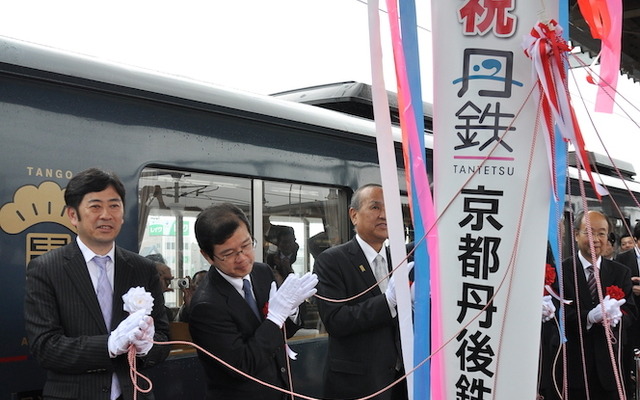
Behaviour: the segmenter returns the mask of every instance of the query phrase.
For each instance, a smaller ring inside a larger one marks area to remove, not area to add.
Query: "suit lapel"
[[[235,312],[244,313],[246,316],[241,316],[240,320],[247,321],[254,321],[257,323],[258,321],[254,313],[251,309],[248,304],[242,296],[227,280],[222,277],[218,271],[210,271],[210,275],[212,276],[212,281],[219,292],[226,300],[228,307]]]
[[[607,295],[606,293],[607,287],[608,287],[614,284],[614,277],[612,271],[612,267],[606,259],[601,262],[600,274],[600,278],[602,287],[603,297]]]
[[[90,317],[94,319],[97,324],[103,328],[105,332],[108,332],[102,313],[88,269],[87,265],[81,252],[75,240],[72,247],[70,246],[64,256],[67,261],[65,267],[67,273],[70,281],[75,286],[78,293],[89,310]]]
[[[350,259],[352,264],[352,268],[356,271],[355,273],[363,283],[364,287],[368,288],[375,285],[375,287],[369,292],[375,295],[382,293],[377,283],[374,273],[365,256],[363,251],[354,236],[354,238],[349,242],[348,250]]]
[[[260,276],[265,274],[259,274],[256,269],[255,264],[253,270],[250,275],[253,283],[253,289],[261,319],[265,318],[263,310],[265,303],[267,303],[269,298],[269,293],[271,285],[265,285],[261,284],[265,278]],[[270,275],[267,279],[274,279]]]
[[[122,297],[130,288],[131,283],[133,280],[133,274],[132,267],[120,249],[116,245],[115,256],[114,279],[114,289],[111,328],[115,329],[121,321],[126,318],[125,312],[123,308],[124,303],[123,302]]]

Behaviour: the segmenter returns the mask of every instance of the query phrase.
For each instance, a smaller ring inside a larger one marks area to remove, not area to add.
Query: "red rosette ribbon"
[[[620,300],[625,298],[625,294],[623,290],[619,287],[615,285],[611,285],[606,288],[606,295],[608,295],[611,299]]]
[[[556,278],[557,277],[555,268],[551,265],[547,263],[545,269],[545,282],[544,295],[548,295],[550,294],[547,288],[555,282]]]
[[[264,305],[262,309],[262,313],[265,318],[267,317],[269,308],[269,303],[267,300]]]

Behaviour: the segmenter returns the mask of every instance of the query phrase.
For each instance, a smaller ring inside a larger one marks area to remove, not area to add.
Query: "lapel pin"
[[[363,272],[365,271],[365,267],[363,265],[359,265],[359,267],[362,273]]]

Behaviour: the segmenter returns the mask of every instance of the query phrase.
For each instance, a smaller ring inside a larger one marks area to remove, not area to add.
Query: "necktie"
[[[109,330],[111,323],[112,310],[113,296],[113,291],[107,275],[106,266],[111,257],[108,256],[95,256],[93,259],[99,269],[99,276],[96,291],[97,296],[103,315],[106,326]]]
[[[383,257],[378,254],[375,258],[373,262],[373,269],[376,280],[380,282],[379,286],[382,292],[385,292],[389,280],[385,277],[388,275],[388,269],[385,261]],[[386,278],[383,280],[381,279]]]
[[[595,277],[593,265],[586,268],[588,272],[589,273],[587,282],[592,299],[596,302],[598,301],[597,283]]]
[[[260,317],[256,301],[253,294],[251,286],[251,282],[247,279],[243,279],[243,291],[245,295],[245,299],[249,305],[251,309],[260,321]]]

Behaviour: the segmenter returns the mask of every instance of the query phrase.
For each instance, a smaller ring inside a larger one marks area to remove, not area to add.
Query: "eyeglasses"
[[[246,243],[241,246],[241,250],[237,251],[231,250],[227,251],[219,256],[213,254],[214,257],[223,262],[232,257],[235,261],[242,254],[247,255],[254,250],[257,244],[257,240],[252,238],[251,242]]]
[[[592,233],[593,238],[594,237],[598,237],[600,239],[608,239],[608,234],[603,232],[599,232],[601,233]],[[580,234],[587,236],[589,235],[589,232],[585,231],[580,231]]]

